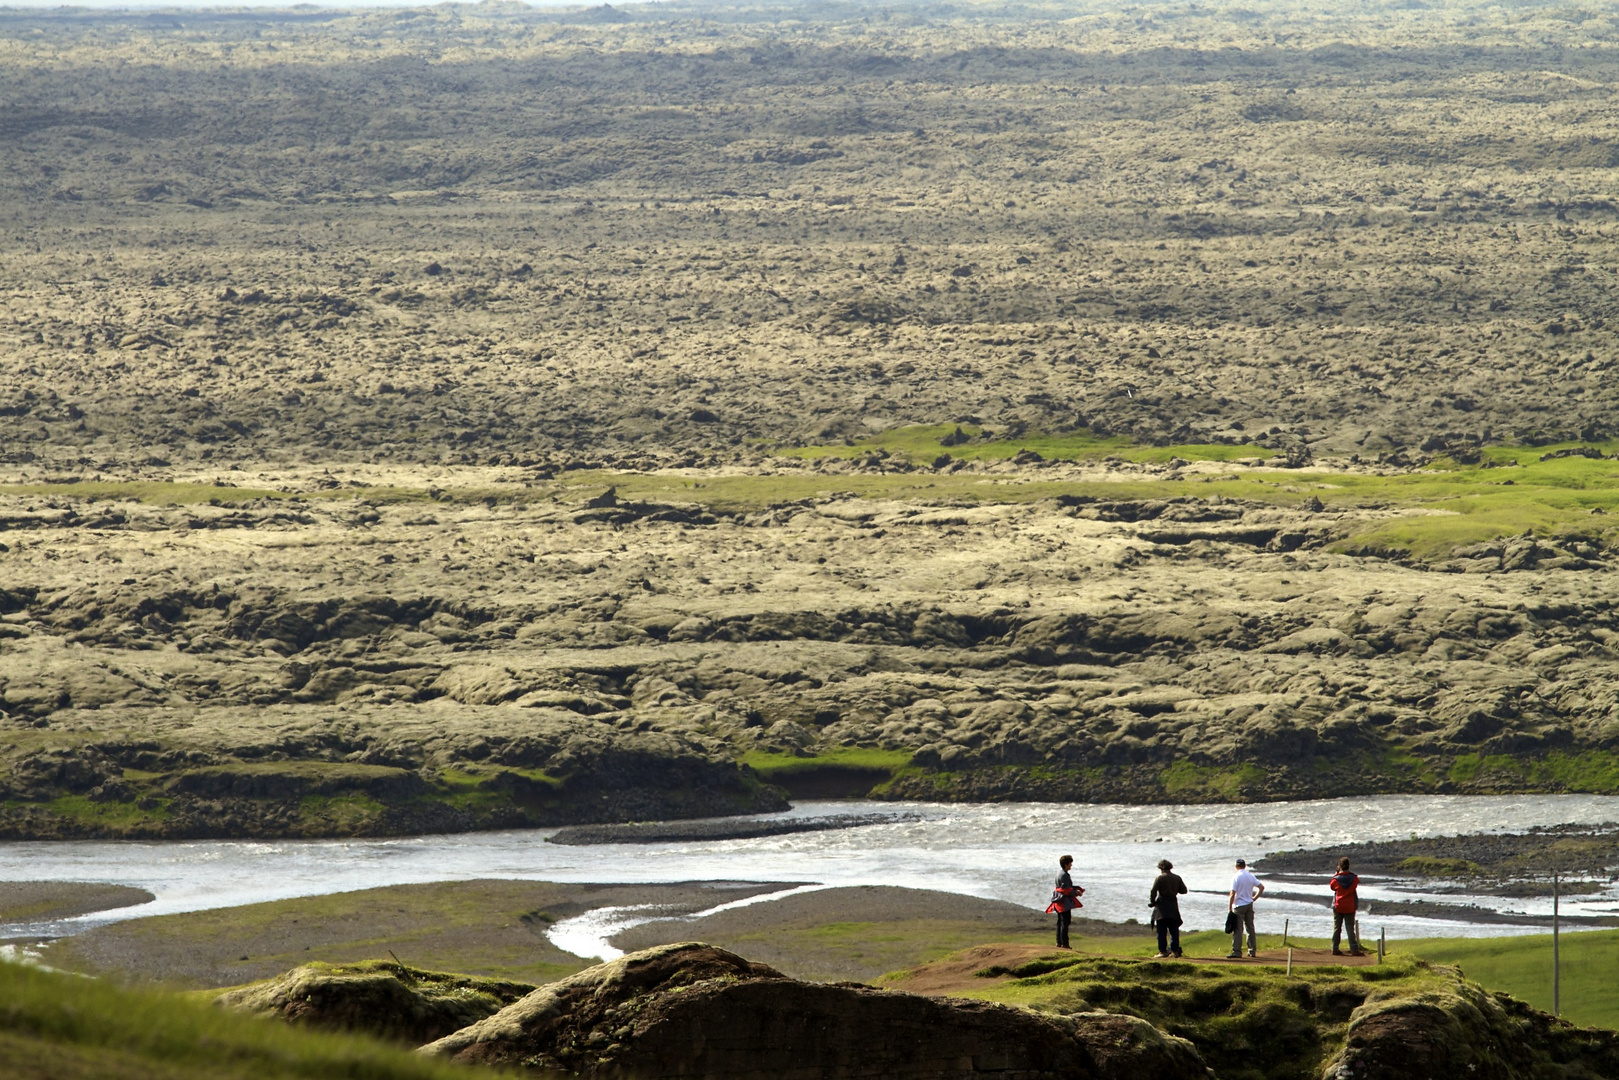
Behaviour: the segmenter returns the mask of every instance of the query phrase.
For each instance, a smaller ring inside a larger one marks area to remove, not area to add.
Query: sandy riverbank
[[[0,881],[0,924],[65,919],[97,912],[146,904],[156,898],[147,890],[109,883],[65,881]]]

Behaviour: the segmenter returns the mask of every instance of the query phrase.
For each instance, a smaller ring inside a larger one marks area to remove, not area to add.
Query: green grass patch
[[[44,808],[61,817],[87,825],[105,829],[126,829],[148,823],[160,822],[170,817],[170,798],[151,800],[144,809],[135,802],[98,802],[81,795],[64,795],[43,804]],[[8,806],[26,804],[8,802]]]
[[[1570,751],[1561,750],[1551,752],[1544,758],[1528,764],[1528,780],[1538,785],[1559,787],[1571,792],[1594,793],[1608,793],[1619,792],[1619,753],[1605,750]]]
[[[1436,962],[1459,966],[1467,977],[1491,989],[1504,991],[1548,1013],[1552,1007],[1552,940],[1549,934],[1527,936],[1484,938],[1432,938],[1398,942],[1398,951]],[[1561,998],[1563,1017],[1579,1025],[1619,1029],[1619,981],[1612,976],[1619,967],[1619,930],[1568,932],[1561,936],[1562,983]]]
[[[387,806],[362,793],[331,796],[314,795],[302,797],[299,805],[300,815],[306,823],[318,821],[339,832],[357,831],[373,823],[386,812]]]
[[[438,774],[435,785],[437,789],[430,798],[457,808],[473,812],[486,811],[511,804],[510,793],[484,787],[487,777],[476,773],[446,768]]]
[[[1366,768],[1373,774],[1400,777],[1421,785],[1431,786],[1439,781],[1431,762],[1403,746],[1387,745],[1380,752],[1367,755]]]
[[[7,1080],[216,1080],[301,1080],[450,1080],[474,1075],[471,1071],[436,1062],[364,1037],[324,1034],[213,1008],[179,994],[121,989],[111,984],[0,962],[0,1054]]]
[[[1619,507],[1619,461],[1575,457],[1548,461],[1530,460],[1513,467],[1450,466],[1385,477],[1342,476],[1333,484],[1340,492],[1332,498],[1321,496],[1324,502],[1341,502],[1346,497],[1425,509],[1435,513],[1399,517],[1364,530],[1337,545],[1339,551],[1374,554],[1405,553],[1430,558],[1443,557],[1457,548],[1526,533],[1545,539],[1601,539],[1619,536],[1619,525],[1611,516]]]
[[[1524,772],[1524,763],[1508,755],[1487,755],[1475,753],[1459,755],[1452,763],[1448,771],[1449,778],[1458,785],[1471,783],[1486,775],[1504,773],[1522,779]]]
[[[1532,447],[1525,445],[1492,446],[1481,449],[1481,460],[1497,466],[1538,463],[1541,457],[1561,451],[1587,447],[1595,449],[1610,457],[1619,452],[1619,440],[1594,441],[1566,441]]]
[[[518,776],[553,789],[560,789],[565,785],[567,777],[553,775],[541,769],[518,768],[502,766],[493,775],[497,776],[503,773]]]
[[[807,757],[798,757],[790,754],[750,751],[742,755],[741,762],[767,780],[831,768],[879,771],[891,774],[909,764],[913,751],[904,750],[888,750],[846,747]]]
[[[1179,798],[1218,798],[1224,800],[1233,800],[1262,791],[1267,779],[1266,771],[1252,762],[1234,766],[1206,766],[1183,760],[1170,765],[1158,775],[1165,794]]]

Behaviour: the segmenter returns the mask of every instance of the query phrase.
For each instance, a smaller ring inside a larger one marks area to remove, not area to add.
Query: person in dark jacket
[[[1162,860],[1156,865],[1161,872],[1153,882],[1148,901],[1156,929],[1158,944],[1157,958],[1181,957],[1180,930],[1183,921],[1179,911],[1177,896],[1187,894],[1187,887],[1180,876],[1171,872],[1173,868],[1170,861]]]
[[[1350,861],[1347,857],[1340,859],[1337,873],[1330,880],[1329,884],[1334,894],[1333,906],[1334,928],[1332,939],[1332,955],[1342,955],[1340,944],[1344,930],[1347,926],[1351,956],[1364,956],[1358,936],[1356,917],[1358,909],[1358,876],[1350,872]]]
[[[1060,873],[1055,881],[1052,900],[1046,911],[1057,915],[1056,942],[1058,948],[1070,949],[1069,934],[1073,909],[1083,906],[1078,898],[1085,890],[1074,885],[1070,873],[1073,857],[1065,854],[1059,861]]]

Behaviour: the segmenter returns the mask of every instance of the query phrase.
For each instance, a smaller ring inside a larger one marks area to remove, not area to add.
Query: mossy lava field
[[[492,3],[376,12],[0,10],[0,836],[365,835],[778,810],[794,794],[945,800],[1215,801],[1397,792],[1619,791],[1619,420],[1614,320],[1619,15],[1558,5],[1162,6],[875,5],[529,7]]]

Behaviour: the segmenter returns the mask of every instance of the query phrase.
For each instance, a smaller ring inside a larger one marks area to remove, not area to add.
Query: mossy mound
[[[396,962],[372,961],[350,965],[309,964],[286,973],[268,982],[227,992],[215,1000],[222,1007],[280,1018],[294,1023],[333,1030],[362,1032],[415,1046],[435,1040],[492,1015],[535,989],[529,984],[414,969]]]
[[[546,986],[484,1021],[423,1048],[425,1054],[447,1056],[458,1062],[522,1067],[587,1076],[701,1076],[715,1079],[765,1076],[964,1078],[989,1074],[1039,1080],[1061,1077],[1094,1080],[1204,1080],[1207,1068],[1190,1045],[1132,1017],[1043,1017],[1027,1011],[986,1002],[941,1000],[854,984],[806,984],[726,951],[698,943],[680,943],[637,952]]]
[[[1579,1028],[1555,1020],[1504,994],[1493,994],[1459,978],[1442,988],[1411,996],[1394,993],[1372,995],[1350,1018],[1343,1048],[1322,1073],[1327,1080],[1407,1080],[1418,1077],[1468,1077],[1480,1080],[1583,1080],[1619,1076],[1619,1033]]]
[[[1055,1016],[1132,1015],[1193,1044],[1222,1080],[1362,1080],[1398,1077],[1403,1080],[1464,1076],[1506,1080],[1572,1080],[1619,1075],[1619,1033],[1573,1027],[1504,994],[1494,994],[1465,979],[1459,969],[1394,957],[1378,966],[1283,968],[1075,956],[1060,964],[1040,963],[983,971],[985,976],[1030,974],[996,984],[980,996],[1021,1003]]]

